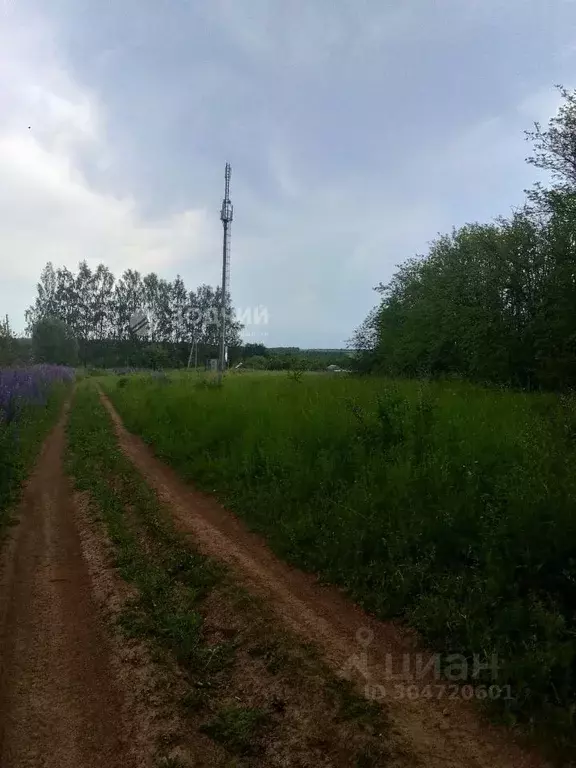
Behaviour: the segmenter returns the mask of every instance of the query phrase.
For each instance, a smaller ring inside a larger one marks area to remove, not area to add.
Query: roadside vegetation
[[[526,203],[509,216],[489,223],[469,223],[435,240],[427,253],[405,261],[391,279],[375,288],[382,298],[356,333],[352,345],[362,352],[358,361],[362,370],[406,377],[434,377],[451,375],[483,382],[494,382],[526,389],[569,390],[576,385],[576,224],[576,92],[559,88],[562,105],[546,127],[537,124],[527,136],[534,148],[528,162],[544,172],[545,186],[538,184],[528,192]]]
[[[284,375],[259,375],[230,376],[221,388],[194,377],[103,379],[106,390],[130,430],[140,435],[186,479],[217,495],[252,527],[265,535],[277,554],[346,588],[355,600],[381,617],[404,617],[435,646],[448,652],[487,657],[496,654],[501,665],[499,684],[510,684],[514,698],[506,703],[509,718],[543,719],[568,733],[576,700],[576,590],[576,405],[573,398],[517,393],[459,383],[401,382],[308,375],[298,380]]]
[[[174,736],[171,744],[158,744],[159,765],[188,765],[185,758],[189,738],[205,738],[215,751],[210,765],[382,765],[391,756],[384,710],[356,696],[348,683],[336,680],[315,656],[278,628],[265,607],[234,585],[224,568],[197,553],[174,529],[169,514],[127,458],[121,453],[111,424],[91,380],[79,384],[69,422],[67,467],[79,491],[87,495],[95,522],[102,519],[114,548],[116,565],[122,578],[135,588],[135,596],[123,608],[118,625],[125,636],[145,642],[159,662],[174,670],[171,684],[187,728]]]
[[[0,368],[0,539],[6,526],[10,521],[11,510],[18,497],[23,482],[36,457],[44,438],[58,417],[68,384],[74,376],[73,370],[56,366],[34,366],[26,368]]]

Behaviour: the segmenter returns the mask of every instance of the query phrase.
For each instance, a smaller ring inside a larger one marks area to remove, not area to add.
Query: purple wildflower
[[[52,385],[57,382],[71,381],[74,377],[74,370],[63,366],[47,365],[38,365],[25,368],[10,368],[0,369],[0,420],[9,423],[16,419],[22,405],[29,403],[40,405],[44,405],[49,395]]]

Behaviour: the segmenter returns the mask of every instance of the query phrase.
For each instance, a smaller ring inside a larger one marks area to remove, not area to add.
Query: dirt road
[[[417,764],[421,763],[431,768],[496,768],[532,768],[548,765],[543,759],[515,743],[510,732],[490,725],[482,719],[474,708],[460,697],[452,698],[435,688],[432,699],[422,695],[410,701],[404,694],[406,684],[414,683],[421,692],[428,681],[414,678],[414,663],[391,683],[389,672],[402,670],[407,653],[412,660],[419,651],[416,639],[393,624],[377,621],[352,604],[335,588],[320,585],[316,579],[289,566],[276,558],[261,538],[247,531],[240,521],[209,497],[196,491],[180,480],[172,470],[157,460],[143,441],[127,432],[110,402],[102,395],[103,401],[113,419],[121,447],[172,510],[179,530],[192,536],[193,543],[207,554],[229,564],[240,580],[249,590],[265,599],[282,621],[301,637],[316,644],[335,671],[355,671],[360,690],[365,691],[365,686],[383,686],[378,691],[386,690],[386,703],[395,726],[409,745]]]
[[[20,522],[12,531],[0,561],[0,768],[133,768],[151,764],[152,752],[147,741],[153,717],[136,711],[129,688],[136,684],[131,670],[118,672],[118,659],[94,588],[94,563],[83,549],[88,538],[86,518],[76,504],[62,466],[66,412],[45,443],[36,468],[25,489],[19,512]],[[286,626],[303,639],[317,645],[331,668],[356,680],[360,691],[386,690],[385,706],[415,765],[484,768],[534,768],[547,765],[539,756],[516,745],[510,732],[488,725],[465,700],[443,696],[408,698],[397,693],[412,682],[420,692],[428,680],[415,679],[413,664],[401,671],[406,655],[425,654],[414,636],[392,624],[380,622],[362,612],[334,588],[320,585],[313,577],[288,566],[273,555],[261,538],[248,532],[241,522],[210,498],[193,490],[157,459],[140,439],[129,434],[109,402],[102,398],[113,419],[122,448],[169,507],[180,530],[191,537],[193,545],[228,565],[250,592],[262,597]]]
[[[129,768],[134,765],[124,735],[121,691],[115,685],[111,669],[106,635],[92,597],[90,579],[82,554],[69,483],[62,470],[65,412],[45,443],[36,468],[27,485],[19,511],[20,523],[12,529],[0,566],[0,768]]]

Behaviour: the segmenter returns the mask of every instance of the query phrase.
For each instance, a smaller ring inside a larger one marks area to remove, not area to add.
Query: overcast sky
[[[524,160],[528,150],[522,133],[535,120],[546,120],[557,106],[554,83],[576,87],[576,3],[569,0],[179,0],[0,0],[0,309],[20,331],[41,269],[47,260],[73,268],[85,257],[92,266],[103,260],[117,275],[127,268],[154,271],[171,280],[179,272],[188,286],[219,283],[221,226],[219,216],[225,161],[232,162],[232,200],[235,206],[232,242],[231,291],[238,309],[267,307],[270,322],[247,327],[248,339],[272,345],[341,347],[375,302],[374,285],[389,278],[398,263],[423,250],[435,235],[463,223],[509,213],[537,177]]]

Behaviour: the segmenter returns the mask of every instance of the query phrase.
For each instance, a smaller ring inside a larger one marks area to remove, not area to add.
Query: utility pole
[[[194,368],[197,369],[198,345],[197,339],[193,338],[191,346],[188,361],[187,368],[190,369],[193,355],[195,354],[195,363]]]
[[[231,167],[229,163],[226,163],[225,170],[225,192],[221,210],[221,219],[223,226],[223,255],[222,272],[221,295],[221,329],[220,350],[218,372],[218,382],[222,382],[223,377],[226,366],[226,299],[228,290],[230,263],[230,236],[231,225],[233,218],[233,207],[229,197],[230,187]]]

